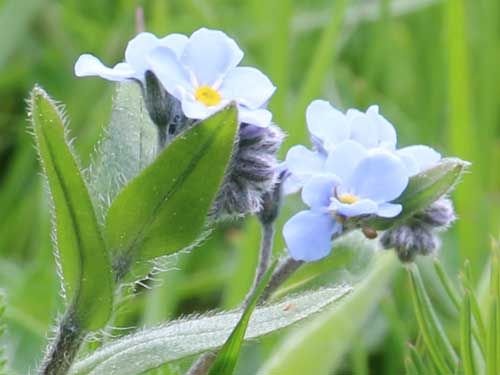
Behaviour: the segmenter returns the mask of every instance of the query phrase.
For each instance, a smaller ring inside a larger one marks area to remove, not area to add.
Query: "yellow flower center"
[[[195,92],[195,98],[207,106],[213,106],[218,105],[221,101],[222,99],[220,93],[215,90],[212,87],[205,85],[198,87]]]
[[[357,202],[361,199],[356,196],[351,194],[343,194],[338,197],[338,198],[340,202],[347,204],[352,204]]]

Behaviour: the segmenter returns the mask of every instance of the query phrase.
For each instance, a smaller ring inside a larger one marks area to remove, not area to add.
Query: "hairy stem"
[[[39,375],[63,375],[67,374],[84,339],[85,333],[80,326],[73,307],[71,306],[61,321],[56,337],[52,342],[39,370]]]
[[[251,298],[262,278],[265,274],[269,267],[272,255],[272,251],[274,240],[275,230],[275,226],[274,221],[270,223],[262,223],[262,227],[261,231],[262,233],[261,244],[258,263],[254,279],[253,284],[244,301],[242,305],[244,309]]]
[[[305,262],[303,261],[295,260],[288,255],[284,258],[283,258],[271,277],[271,278],[266,288],[263,293],[259,302],[260,303],[266,302],[277,289]]]

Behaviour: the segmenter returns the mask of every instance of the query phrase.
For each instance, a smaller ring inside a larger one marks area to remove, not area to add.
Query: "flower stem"
[[[269,267],[272,255],[272,249],[274,241],[275,230],[275,226],[274,222],[269,223],[262,223],[262,227],[261,232],[262,233],[261,244],[258,263],[254,279],[253,284],[244,301],[242,305],[244,309],[245,308],[255,291],[262,278],[268,269]]]
[[[65,375],[70,368],[83,341],[85,334],[80,325],[76,316],[76,312],[71,305],[61,321],[59,329],[55,338],[51,344],[49,349],[46,354],[39,371],[39,375]]]
[[[290,257],[291,256],[287,256],[282,259],[271,277],[269,283],[263,293],[261,297],[260,303],[267,301],[274,292],[304,263],[304,261],[296,260]]]

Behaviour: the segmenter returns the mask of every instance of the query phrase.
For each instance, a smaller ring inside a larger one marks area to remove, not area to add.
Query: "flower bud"
[[[439,227],[446,228],[452,224],[456,219],[456,218],[452,201],[446,197],[442,197],[431,205],[421,213],[415,215],[415,219],[427,224],[433,227]]]
[[[394,248],[401,261],[406,262],[410,262],[414,260],[417,255],[427,255],[435,252],[439,246],[440,242],[435,232],[439,229],[446,229],[456,218],[451,200],[446,197],[442,197],[421,212],[416,214],[401,225],[392,228],[386,231],[382,236],[380,241],[383,247],[387,249]]]
[[[142,86],[144,101],[150,117],[154,123],[158,126],[161,147],[164,147],[181,129],[185,127],[189,121],[184,115],[182,110],[180,101],[168,93],[163,87],[155,75],[150,71],[146,71],[145,76],[145,82],[143,88]]]
[[[243,123],[240,126],[238,139],[235,152],[229,166],[225,180],[212,208],[211,217],[216,220],[239,217],[249,213],[258,213],[262,207],[264,194],[272,191],[279,179],[278,164],[276,153],[284,138],[284,134],[278,126],[274,125],[264,128],[259,128]]]

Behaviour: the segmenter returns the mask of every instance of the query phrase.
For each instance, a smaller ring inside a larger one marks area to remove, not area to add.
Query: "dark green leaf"
[[[238,323],[228,339],[218,354],[210,370],[209,375],[229,375],[233,374],[245,336],[248,324],[251,316],[259,299],[268,283],[271,277],[277,262],[275,261],[267,271],[259,283],[256,289],[252,295]]]
[[[108,320],[112,310],[113,284],[110,263],[90,198],[79,168],[65,136],[64,123],[56,106],[42,88],[35,87],[31,96],[31,117],[39,155],[49,186],[53,205],[54,221],[57,244],[57,253],[62,273],[66,297],[71,301],[83,328],[91,330],[98,329],[104,326]]]
[[[466,169],[470,163],[464,161],[456,158],[444,158],[437,165],[422,172],[410,178],[409,184],[401,196],[394,201],[394,203],[400,203],[403,207],[403,211],[395,218],[388,219],[376,217],[363,220],[363,225],[379,230],[384,230],[389,228],[399,221],[402,221],[412,216],[416,213],[424,209],[451,190],[458,182]]]
[[[236,106],[231,105],[179,136],[160,154],[156,160],[126,186],[111,205],[107,218],[106,226],[108,243],[118,261],[117,265],[123,264],[125,269],[117,268],[119,274],[125,270],[131,260],[147,260],[179,251],[194,243],[204,230],[207,214],[223,180],[232,152],[238,127]]]

